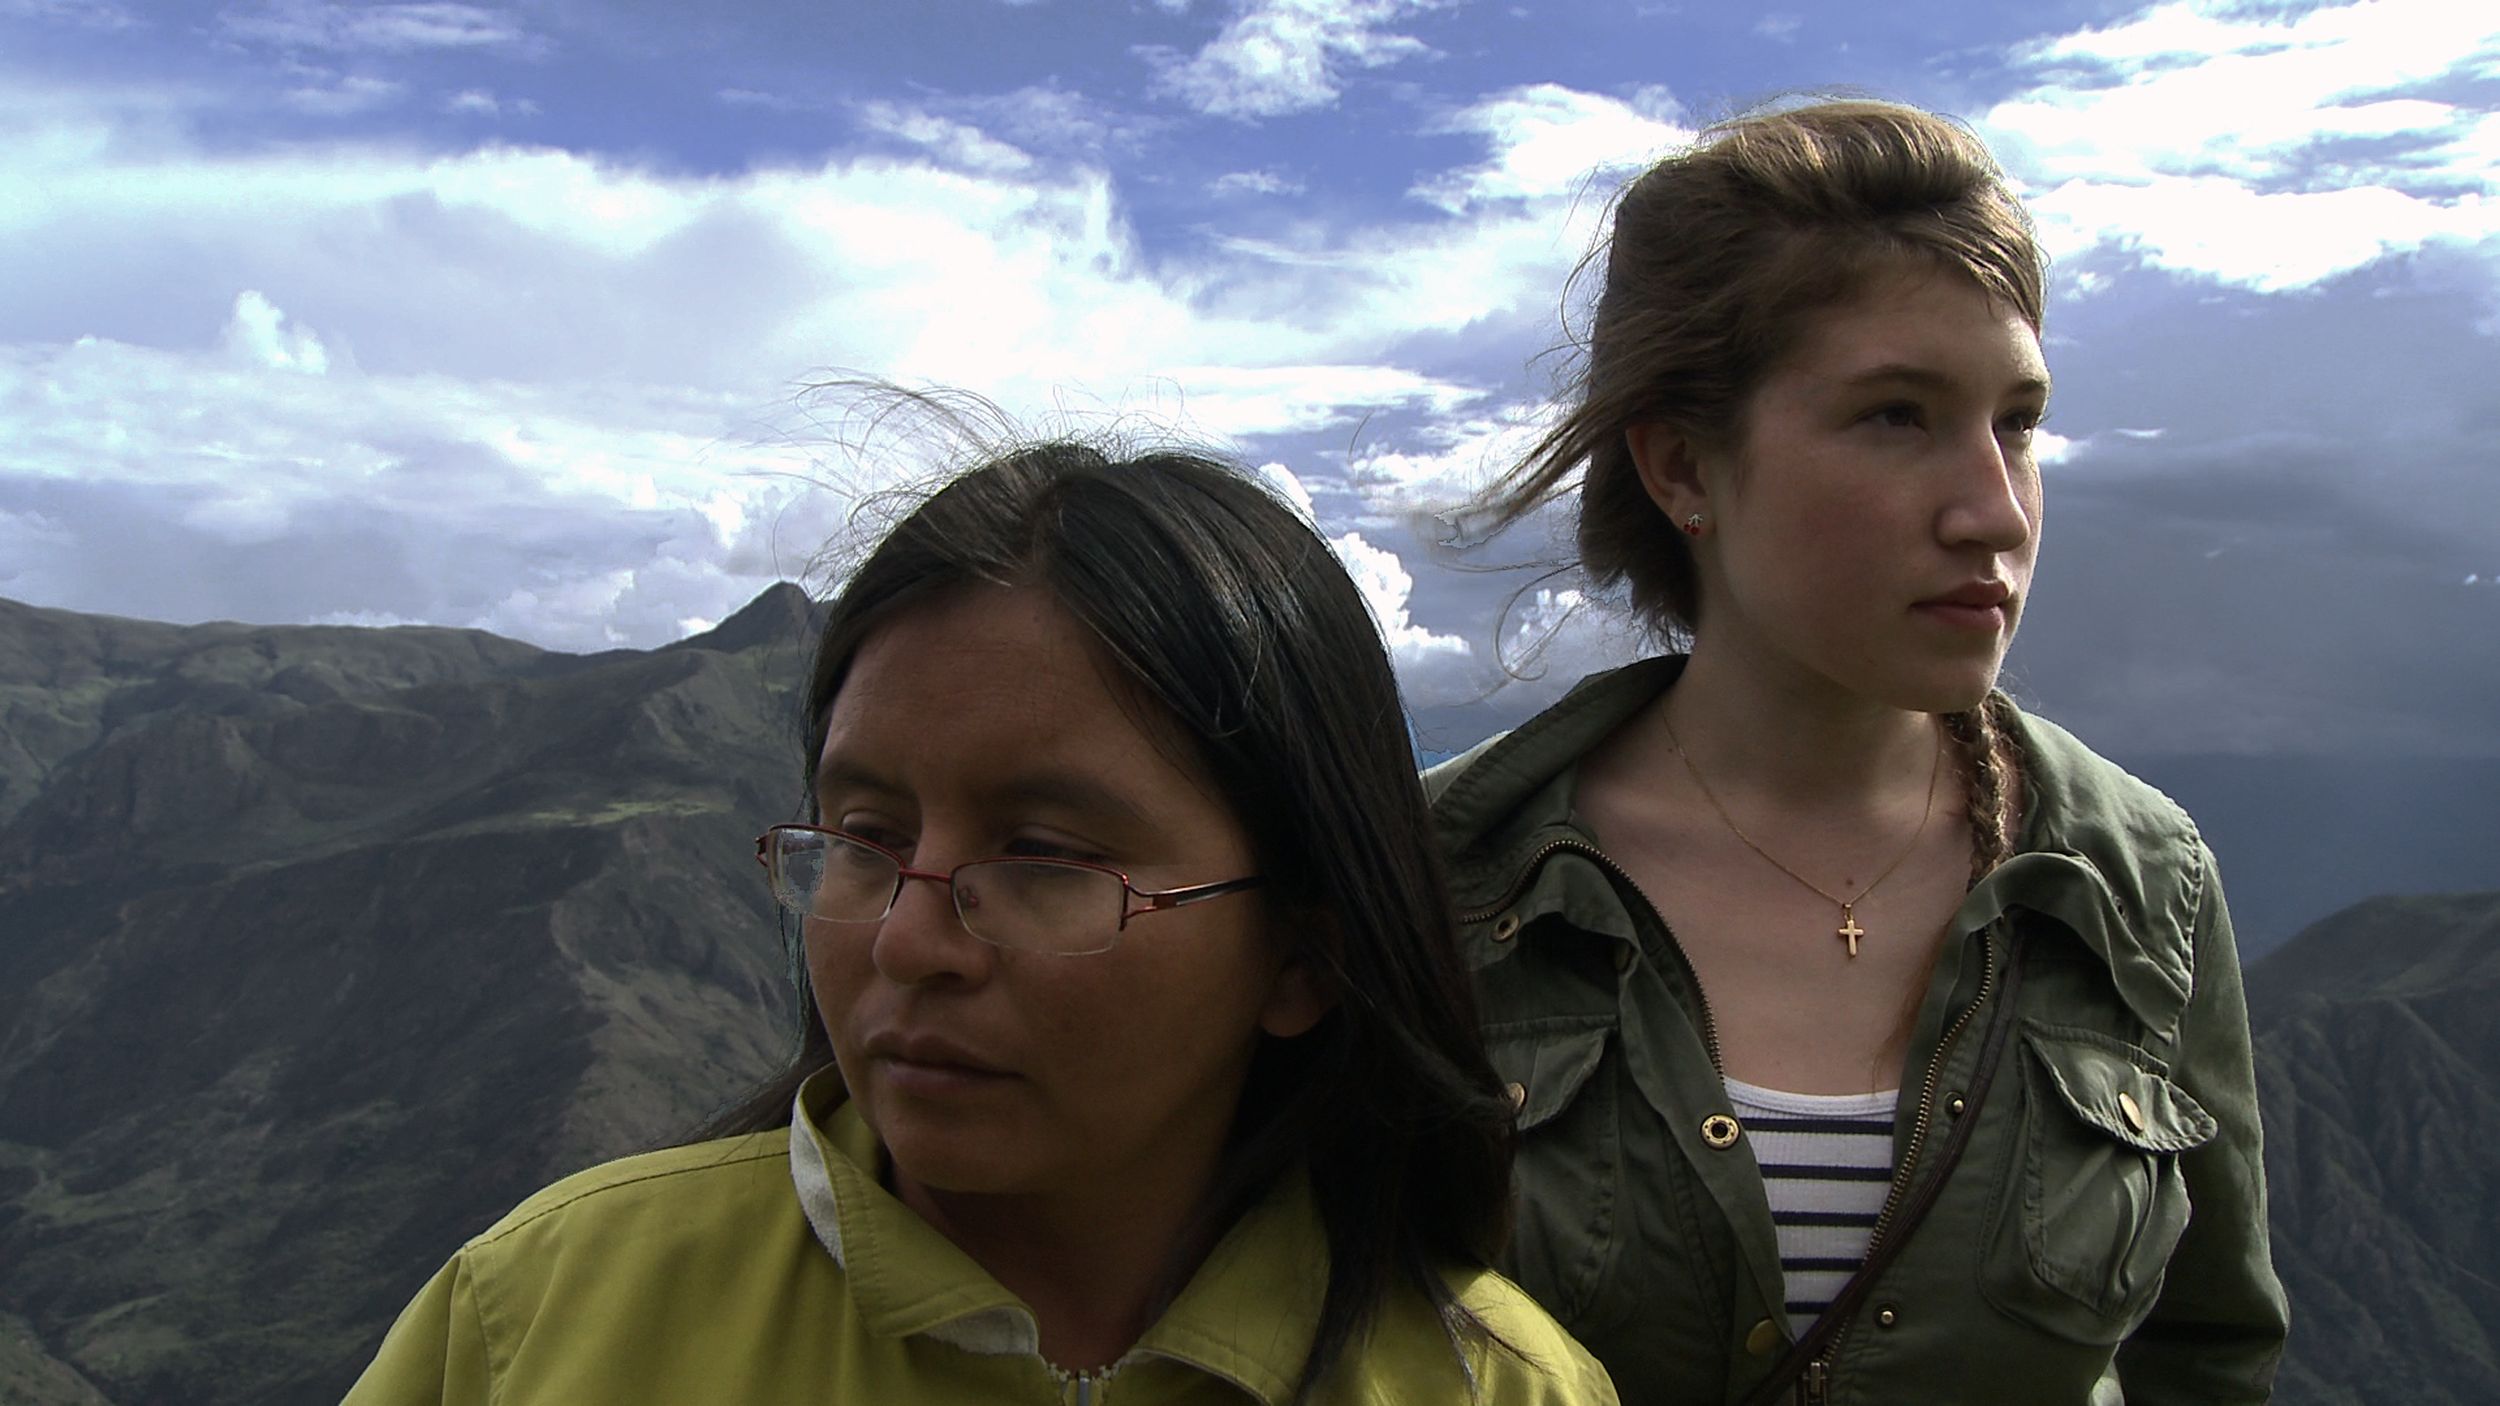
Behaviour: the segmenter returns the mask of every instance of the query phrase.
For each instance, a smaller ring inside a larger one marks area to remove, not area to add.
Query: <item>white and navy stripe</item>
[[[1761,1171],[1773,1219],[1786,1287],[1785,1304],[1793,1332],[1803,1334],[1863,1262],[1893,1174],[1894,1123],[1900,1098],[1897,1090],[1855,1095],[1810,1095],[1767,1089],[1730,1078],[1725,1083]]]

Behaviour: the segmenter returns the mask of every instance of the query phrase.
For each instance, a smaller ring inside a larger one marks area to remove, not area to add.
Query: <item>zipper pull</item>
[[[1828,1385],[1828,1369],[1825,1360],[1817,1359],[1808,1364],[1802,1381],[1803,1399],[1809,1406],[1822,1406],[1827,1401]]]

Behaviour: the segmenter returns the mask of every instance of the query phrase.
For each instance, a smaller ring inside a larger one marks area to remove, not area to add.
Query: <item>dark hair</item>
[[[2045,264],[2027,216],[1986,146],[1955,120],[1896,103],[1830,100],[1743,115],[1707,128],[1692,147],[1650,166],[1615,197],[1610,234],[1582,263],[1573,281],[1603,267],[1590,327],[1564,388],[1567,414],[1461,515],[1470,537],[1488,537],[1570,490],[1579,471],[1577,543],[1581,568],[1596,587],[1627,587],[1633,613],[1662,638],[1693,629],[1700,609],[1693,558],[1685,541],[1646,494],[1625,440],[1629,426],[1661,422],[1704,444],[1736,446],[1751,395],[1819,312],[1861,296],[1883,279],[1920,264],[1966,278],[2039,330],[2045,306]]]
[[[861,645],[900,612],[971,583],[1043,587],[1097,638],[1106,663],[1156,709],[1171,741],[1188,747],[1248,833],[1272,900],[1306,961],[1339,998],[1316,1028],[1290,1041],[1262,1036],[1202,1226],[1219,1232],[1296,1164],[1307,1165],[1331,1257],[1320,1328],[1300,1377],[1305,1396],[1349,1346],[1400,1277],[1425,1294],[1456,1334],[1486,1334],[1446,1286],[1446,1268],[1488,1262],[1507,1234],[1511,1110],[1482,1047],[1394,677],[1365,601],[1318,532],[1263,487],[1216,460],[1176,451],[1116,460],[1082,443],[1052,441],[1015,448],[950,481],[892,529],[831,601],[807,697],[809,770],[823,749],[829,709]],[[787,1125],[798,1083],[833,1063],[827,1031],[802,982],[800,1050],[791,1066],[707,1131],[718,1136]]]

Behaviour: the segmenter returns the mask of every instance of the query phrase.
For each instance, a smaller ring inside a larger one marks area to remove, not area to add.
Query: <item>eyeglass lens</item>
[[[1117,877],[1102,870],[1045,861],[995,859],[966,864],[955,871],[952,885],[955,906],[967,932],[998,946],[1077,954],[1106,948],[1113,942],[1125,904],[1125,889]],[[793,912],[833,922],[873,922],[885,916],[899,892],[898,863],[885,853],[820,831],[776,830],[775,871],[779,900]]]

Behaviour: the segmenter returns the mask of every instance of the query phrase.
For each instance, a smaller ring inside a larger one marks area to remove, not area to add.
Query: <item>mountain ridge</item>
[[[402,1303],[455,1246],[542,1184],[594,1161],[681,1138],[786,1056],[788,956],[752,857],[755,832],[798,813],[805,793],[799,702],[818,610],[797,587],[779,586],[707,631],[659,649],[562,656],[477,632],[347,627],[154,626],[0,604],[1,774],[0,921],[0,1329],[0,1399],[44,1406],[335,1402]],[[2500,1224],[2500,1022],[2500,893],[2371,899],[2310,925],[2248,971],[2279,1265],[2295,1299],[2295,1338],[2278,1399],[2291,1403],[2500,1401]],[[2236,903],[2260,867],[2225,857]]]

